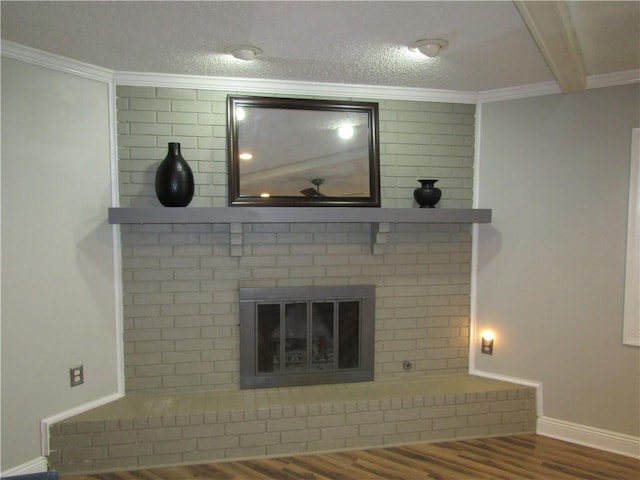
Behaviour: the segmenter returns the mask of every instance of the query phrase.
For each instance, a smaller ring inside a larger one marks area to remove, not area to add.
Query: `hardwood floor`
[[[510,480],[526,479],[543,480],[640,480],[640,460],[532,434],[426,444],[421,444],[364,450],[216,463],[190,466],[181,466],[101,474],[61,476],[62,480],[288,480],[419,480],[426,479],[471,480],[499,479]]]

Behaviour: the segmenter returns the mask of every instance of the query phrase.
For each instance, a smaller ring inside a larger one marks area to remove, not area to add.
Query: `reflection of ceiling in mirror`
[[[369,196],[369,186],[368,155],[355,158],[338,162],[310,162],[299,170],[297,165],[278,167],[266,175],[260,173],[243,175],[241,182],[241,195],[248,196],[259,196],[263,193],[268,193],[272,196],[305,196],[301,191],[311,188],[316,188],[311,181],[317,179],[324,180],[319,188],[322,194],[328,196],[344,196],[365,197]]]
[[[267,192],[272,196],[304,196],[303,189],[309,195],[309,188],[316,188],[310,180],[319,178],[325,180],[320,187],[321,194],[328,196],[348,196],[369,197],[369,143],[368,114],[364,112],[352,112],[263,108],[253,108],[244,106],[245,117],[238,122],[239,138],[238,150],[240,154],[250,153],[253,159],[240,162],[241,196],[257,196]],[[340,137],[339,130],[344,124],[354,127],[354,136],[346,139]]]

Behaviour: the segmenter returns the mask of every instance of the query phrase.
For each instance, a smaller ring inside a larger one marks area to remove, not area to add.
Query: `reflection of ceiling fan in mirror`
[[[299,192],[308,197],[324,197],[325,195],[320,192],[320,187],[326,180],[318,177],[317,179],[312,179],[311,182],[316,187],[314,188],[310,187],[302,190]]]
[[[320,197],[326,197],[326,195],[320,192],[320,185],[325,184],[326,180],[321,178],[317,178],[310,181],[316,188],[307,188],[299,191],[305,196],[308,197],[313,197],[317,198]],[[340,196],[344,197],[361,196],[365,195],[364,192],[355,192],[342,194]]]

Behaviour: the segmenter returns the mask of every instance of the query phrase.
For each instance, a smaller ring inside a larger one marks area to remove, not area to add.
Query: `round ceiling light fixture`
[[[226,48],[225,53],[233,56],[234,58],[245,61],[250,61],[254,59],[262,54],[262,50],[257,47],[249,45],[235,45]]]
[[[419,40],[410,45],[409,48],[412,51],[416,51],[422,53],[422,54],[431,58],[437,57],[441,50],[445,48],[449,45],[447,41],[442,39],[422,39],[424,40]]]

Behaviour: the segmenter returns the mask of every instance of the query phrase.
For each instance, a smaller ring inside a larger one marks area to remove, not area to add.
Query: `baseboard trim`
[[[1,472],[0,474],[3,478],[6,476],[22,475],[29,474],[46,472],[48,469],[48,463],[46,457],[42,456],[29,461],[22,464]]]
[[[640,458],[640,437],[623,434],[547,417],[539,417],[537,423],[537,434],[594,448],[635,458]]]
[[[610,431],[544,416],[543,401],[543,389],[542,382],[533,381],[526,379],[487,372],[470,368],[469,374],[529,386],[536,388],[536,405],[538,418],[536,428],[537,434],[597,449],[635,458],[640,458],[640,438],[625,434]]]
[[[49,429],[50,425],[64,420],[71,417],[104,405],[124,397],[124,393],[118,392],[81,405],[41,420],[41,450],[44,457],[48,456],[50,452],[49,439],[50,441]]]

